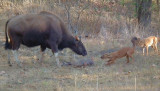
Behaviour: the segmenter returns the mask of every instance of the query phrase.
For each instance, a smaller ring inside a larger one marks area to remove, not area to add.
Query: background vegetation
[[[152,34],[157,34],[158,36],[159,30],[159,26],[160,22],[159,9],[159,0],[1,0],[0,3],[0,11],[1,19],[6,19],[16,15],[30,13],[36,13],[41,11],[44,10],[52,12],[60,16],[68,26],[69,30],[70,30],[76,33],[83,33],[86,35],[90,35],[93,33],[97,35],[99,33],[106,34],[113,34],[117,36],[118,35],[119,36],[125,34],[131,34],[137,32],[148,32]],[[144,22],[149,23],[149,27],[144,26],[148,28],[138,30],[139,28],[137,29],[139,23],[143,23]],[[151,16],[151,19],[147,19]]]

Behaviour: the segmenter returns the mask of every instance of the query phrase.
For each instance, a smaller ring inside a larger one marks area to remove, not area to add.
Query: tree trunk
[[[143,27],[144,28],[150,25],[151,23],[151,8],[152,0],[136,0],[137,2],[137,8],[138,8],[137,12],[137,16],[139,25]]]

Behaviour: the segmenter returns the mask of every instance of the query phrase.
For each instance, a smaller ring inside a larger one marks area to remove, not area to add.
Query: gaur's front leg
[[[55,56],[58,68],[59,67],[61,67],[59,60],[58,53],[58,44],[57,46],[56,42],[49,42],[49,44],[51,48],[52,52]]]

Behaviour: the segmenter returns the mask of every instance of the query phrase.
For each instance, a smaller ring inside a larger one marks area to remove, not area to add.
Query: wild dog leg
[[[108,60],[106,65],[109,65],[114,63],[115,59],[116,58],[110,58],[112,59]]]
[[[143,54],[144,56],[145,47],[143,49]]]
[[[126,55],[127,63],[129,63],[129,57],[130,56]]]
[[[148,57],[148,46],[146,46],[147,55]]]

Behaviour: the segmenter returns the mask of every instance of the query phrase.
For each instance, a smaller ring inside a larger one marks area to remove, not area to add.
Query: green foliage
[[[124,7],[125,1],[126,0],[120,0],[120,5],[123,5]]]
[[[136,1],[133,1],[134,9],[134,17],[137,17],[138,13],[137,15],[138,8],[138,5]]]
[[[153,2],[152,1],[152,5],[151,10],[153,11],[157,11],[158,9],[157,3]]]

